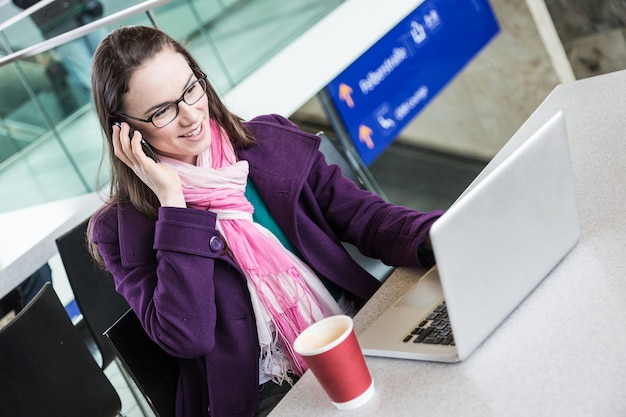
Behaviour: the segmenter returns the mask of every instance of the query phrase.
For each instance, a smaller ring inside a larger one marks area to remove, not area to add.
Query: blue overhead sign
[[[500,30],[488,0],[426,0],[330,83],[326,88],[363,162],[368,165],[375,160],[400,132]]]

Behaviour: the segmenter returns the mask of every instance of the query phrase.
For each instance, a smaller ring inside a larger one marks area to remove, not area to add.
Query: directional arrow
[[[352,98],[353,89],[349,86],[347,84],[341,83],[338,88],[339,90],[339,97],[342,101],[346,102],[346,105],[350,108],[354,108],[355,104]]]
[[[372,129],[365,125],[360,125],[359,128],[359,139],[363,144],[364,142],[369,150],[373,149],[375,145],[371,137],[373,132]]]

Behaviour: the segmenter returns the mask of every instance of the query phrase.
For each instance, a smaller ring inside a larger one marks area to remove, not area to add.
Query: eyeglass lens
[[[192,105],[198,102],[206,93],[206,80],[203,78],[197,80],[188,87],[181,98],[177,101],[166,105],[155,112],[152,117],[152,123],[157,127],[163,127],[173,121],[177,116],[179,112],[179,102],[184,101],[187,105]]]

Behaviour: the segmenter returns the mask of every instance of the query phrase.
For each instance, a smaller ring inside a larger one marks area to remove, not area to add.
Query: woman
[[[366,254],[393,265],[425,265],[432,263],[427,237],[429,228],[442,212],[422,213],[389,204],[376,195],[362,190],[342,176],[337,166],[328,166],[318,148],[319,138],[301,131],[284,118],[272,115],[258,117],[245,123],[227,110],[190,53],[166,34],[148,27],[121,27],[104,39],[94,55],[92,82],[94,100],[109,150],[111,173],[111,199],[89,224],[92,253],[113,273],[118,291],[127,299],[149,335],[166,351],[180,358],[180,376],[177,397],[177,416],[265,415],[306,367],[290,346],[298,333],[312,322],[363,304],[381,284],[354,262],[339,243],[348,240]],[[157,154],[156,160],[149,158],[141,147],[144,138]]]

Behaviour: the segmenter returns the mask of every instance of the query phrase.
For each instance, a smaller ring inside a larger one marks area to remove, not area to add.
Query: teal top
[[[253,220],[267,229],[271,231],[288,250],[300,257],[300,256],[297,250],[289,240],[277,223],[276,221],[269,211],[265,203],[262,199],[256,187],[252,181],[248,178],[245,194],[248,200],[254,207]]]
[[[253,220],[267,229],[277,237],[284,247],[297,256],[301,258],[301,257],[294,245],[291,243],[269,211],[265,203],[262,199],[254,183],[248,178],[245,194],[248,200],[254,207]],[[320,279],[334,298],[338,300],[342,290],[324,277],[319,276]]]

